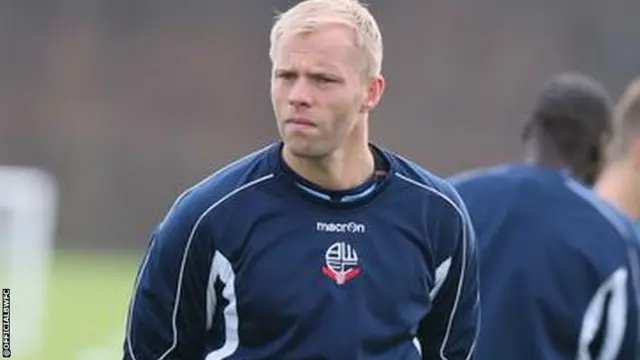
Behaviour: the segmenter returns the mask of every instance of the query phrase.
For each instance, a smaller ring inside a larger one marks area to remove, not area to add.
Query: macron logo
[[[316,230],[320,232],[343,233],[366,233],[366,228],[364,224],[354,222],[338,223],[334,223],[316,222]]]

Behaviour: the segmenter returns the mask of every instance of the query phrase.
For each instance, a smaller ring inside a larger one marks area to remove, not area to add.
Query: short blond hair
[[[614,138],[612,144],[614,157],[622,157],[628,153],[631,145],[636,139],[640,139],[640,77],[637,77],[628,85],[614,108]]]
[[[375,77],[381,74],[383,55],[383,48],[381,32],[375,19],[364,4],[356,0],[304,0],[283,13],[279,14],[276,18],[270,34],[270,47],[269,56],[274,63],[278,46],[283,35],[288,34],[305,33],[312,32],[322,25],[343,25],[353,29],[355,36],[355,46],[362,54],[365,74],[370,77]]]

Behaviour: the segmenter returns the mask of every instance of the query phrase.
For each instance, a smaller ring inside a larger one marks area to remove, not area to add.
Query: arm
[[[640,239],[632,228],[627,233],[621,232],[625,240],[624,253],[618,267],[608,273],[605,280],[601,282],[591,297],[582,315],[582,323],[578,345],[577,359],[617,359],[638,358],[640,354],[640,323]],[[590,263],[597,263],[601,254],[592,254],[593,259]]]
[[[624,352],[623,347],[627,331],[627,327],[634,318],[629,319],[631,301],[635,301],[631,295],[628,287],[630,283],[629,274],[627,268],[619,268],[613,272],[597,290],[593,295],[582,317],[582,324],[578,344],[577,359],[619,359]]]
[[[185,204],[179,204],[171,210],[165,220],[156,231],[153,236],[145,257],[139,269],[129,309],[123,360],[169,359],[200,359],[204,351],[204,335],[206,331],[206,323],[207,287],[213,248],[211,236],[200,220],[201,211],[191,208]]]
[[[440,230],[440,237],[438,246],[445,255],[439,255],[440,263],[436,264],[434,288],[431,292],[433,308],[426,318],[422,322],[418,332],[418,336],[422,349],[422,358],[432,360],[438,359],[445,360],[465,360],[473,358],[474,351],[479,328],[480,316],[478,278],[478,264],[475,241],[475,233],[465,206],[455,193],[455,201],[449,202],[450,208],[447,214],[447,220],[443,220],[444,228]]]
[[[600,252],[588,252],[583,249],[566,246],[548,254],[549,264],[545,274],[541,274],[547,281],[541,282],[534,300],[539,309],[534,311],[539,314],[540,341],[537,345],[547,357],[560,355],[564,358],[587,359],[607,359],[611,360],[631,358],[636,358],[637,327],[638,322],[637,301],[637,294],[634,288],[632,270],[629,265],[630,258],[618,252],[618,267],[600,265],[606,257]],[[605,268],[611,269],[604,273]]]

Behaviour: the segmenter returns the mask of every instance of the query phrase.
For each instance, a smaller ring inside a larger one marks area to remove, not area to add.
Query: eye
[[[325,75],[317,74],[319,75],[313,75],[312,78],[315,82],[322,84],[326,84],[338,82],[335,79]]]
[[[288,71],[280,71],[276,73],[276,77],[285,80],[292,80],[296,78],[297,76],[298,75],[294,72]]]

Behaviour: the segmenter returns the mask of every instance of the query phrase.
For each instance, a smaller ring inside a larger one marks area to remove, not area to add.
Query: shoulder
[[[625,216],[612,205],[600,197],[592,190],[586,187],[582,184],[572,179],[568,178],[565,182],[566,187],[583,206],[585,210],[585,215],[593,219],[588,223],[592,226],[598,226],[607,229],[626,241],[635,241],[637,238],[632,221]]]
[[[534,203],[538,202],[540,190],[542,185],[536,177],[529,174],[527,168],[514,164],[503,164],[495,166],[470,170],[452,176],[448,179],[463,198],[473,216],[492,216],[485,211],[487,204],[493,204],[492,208],[519,207],[530,207]]]
[[[491,186],[493,184],[499,184],[499,186],[503,186],[507,183],[517,183],[521,181],[522,177],[518,176],[515,166],[505,164],[504,165],[500,165],[467,170],[449,177],[448,179],[457,190],[465,190],[472,189],[479,187]]]
[[[415,191],[418,199],[428,202],[430,206],[437,206],[447,214],[456,218],[463,220],[467,218],[465,205],[458,192],[449,181],[412,161],[390,151],[386,150],[389,157],[395,163],[393,176],[407,188],[411,191]]]
[[[424,229],[426,237],[433,247],[437,259],[443,260],[462,250],[463,257],[470,254],[469,249],[475,249],[475,232],[466,205],[455,188],[450,182],[410,160],[404,158],[396,154],[392,154],[392,159],[395,163],[393,175],[395,177],[394,181],[404,188],[404,192],[410,192],[408,198],[411,203],[406,206],[419,214],[422,218],[420,222]]]
[[[256,188],[274,178],[275,170],[268,160],[268,154],[273,149],[271,145],[239,159],[225,166],[183,192],[179,195],[167,213],[160,227],[167,223],[180,223],[193,225],[199,221],[211,211],[229,201],[240,194]]]

